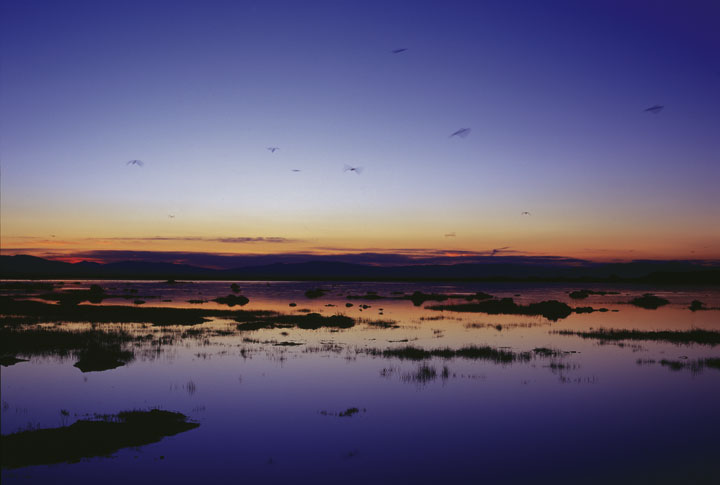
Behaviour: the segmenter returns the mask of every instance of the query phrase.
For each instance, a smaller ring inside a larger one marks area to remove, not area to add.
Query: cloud
[[[207,237],[185,236],[176,237],[160,236],[153,236],[151,237],[115,237],[103,238],[99,237],[93,238],[86,238],[83,240],[104,241],[181,241],[216,242],[234,244],[261,243],[286,243],[297,242],[300,240],[280,237],[249,237],[245,236],[241,237]]]

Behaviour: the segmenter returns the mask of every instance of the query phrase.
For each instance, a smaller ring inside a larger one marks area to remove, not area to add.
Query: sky
[[[268,1],[62,1],[3,0],[0,18],[0,248],[3,254],[30,254],[68,260],[131,251],[228,255],[385,253],[415,255],[509,254],[579,258],[599,261],[645,259],[720,259],[720,28],[720,4],[716,1]],[[472,129],[467,137],[449,136],[463,127]],[[644,111],[655,104],[665,107],[658,113]],[[346,166],[362,167],[362,173],[343,170]]]

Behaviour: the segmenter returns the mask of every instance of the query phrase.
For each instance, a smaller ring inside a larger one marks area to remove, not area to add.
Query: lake
[[[2,468],[3,483],[374,483],[720,483],[720,345],[720,289],[596,284],[591,285],[487,283],[462,284],[271,282],[229,282],[67,281],[42,288],[5,283],[3,289],[3,355],[22,360],[2,367],[2,435],[59,427],[125,411],[160,409],[181,413],[199,426],[144,444],[70,462]],[[117,350],[111,368],[77,367],[86,345],[60,335],[86,332],[88,342]],[[102,296],[88,301],[55,303],[52,296],[88,291],[98,285]],[[569,315],[545,314],[531,304],[553,300],[569,306]],[[668,302],[652,310],[629,303],[649,293]],[[150,308],[179,309],[159,324],[145,313]],[[172,319],[183,312],[205,322],[175,326]],[[230,295],[237,298],[233,307],[213,299]],[[97,317],[74,317],[91,305]],[[690,310],[692,300],[702,301],[705,309]],[[122,315],[115,323],[105,310]],[[574,297],[571,291],[594,290]]]

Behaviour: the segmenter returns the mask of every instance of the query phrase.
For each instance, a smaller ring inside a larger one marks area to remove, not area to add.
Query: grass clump
[[[28,360],[19,358],[13,355],[2,355],[4,356],[0,356],[0,366],[6,367],[11,366],[20,362],[25,362]]]
[[[579,290],[573,291],[569,293],[570,298],[575,299],[584,299],[591,295],[615,295],[620,293],[616,291],[599,291],[583,289],[584,290]]]
[[[223,317],[235,319],[243,318],[247,319],[260,318],[275,313],[264,311],[218,310],[194,308],[141,307],[107,305],[100,306],[88,305],[73,305],[51,304],[35,301],[17,300],[7,297],[0,297],[0,306],[2,313],[0,320],[0,326],[5,325],[30,324],[48,322],[132,323],[150,323],[154,325],[196,325],[209,321],[208,317]]]
[[[30,430],[2,436],[2,468],[13,468],[69,462],[76,462],[84,458],[109,455],[123,448],[140,446],[159,441],[166,437],[196,428],[200,424],[188,422],[187,417],[179,413],[155,409],[148,411],[127,411],[111,416],[99,416],[95,419],[78,421],[71,425],[57,428]]]
[[[375,327],[389,329],[400,328],[396,321],[392,320],[361,320],[365,323],[370,326]]]
[[[371,291],[367,291],[365,295],[349,295],[348,294],[347,299],[357,299],[372,300],[376,300],[385,299],[386,297],[377,294],[377,292]]]
[[[434,310],[462,312],[474,312],[492,314],[536,315],[542,316],[550,320],[557,320],[568,316],[574,311],[571,307],[564,303],[555,300],[551,300],[525,305],[520,305],[515,303],[512,298],[504,298],[502,299],[494,299],[472,303],[444,305],[437,305],[426,307],[429,309]]]
[[[668,300],[654,295],[650,293],[645,293],[642,297],[638,297],[630,301],[630,304],[643,308],[648,309],[656,309],[660,307],[669,303]]]
[[[231,294],[224,297],[219,297],[212,300],[218,303],[227,305],[231,307],[236,305],[243,306],[249,303],[249,299],[242,295],[235,295]]]
[[[689,309],[694,312],[700,310],[706,310],[705,304],[702,301],[698,300],[693,300],[690,305]]]
[[[641,341],[661,341],[679,344],[704,344],[714,346],[720,344],[720,331],[703,330],[699,329],[684,331],[649,331],[633,330],[611,329],[597,329],[599,330],[580,332],[564,330],[552,332],[559,335],[575,335],[587,339],[594,339],[608,341],[636,340]]]
[[[123,366],[134,359],[134,355],[132,351],[124,350],[118,345],[104,346],[94,345],[80,351],[78,355],[79,360],[73,365],[84,373],[91,372],[97,372],[114,369]]]
[[[355,324],[355,320],[344,315],[340,315],[324,316],[317,313],[310,313],[298,315],[276,315],[263,319],[257,319],[250,321],[245,321],[238,324],[236,329],[244,331],[256,330],[270,328],[289,328],[296,327],[302,329],[306,329],[313,330],[321,328],[352,328]]]
[[[693,361],[686,361],[668,360],[664,359],[660,361],[660,365],[667,367],[673,371],[678,371],[686,369],[690,370],[694,374],[698,374],[707,368],[720,370],[720,358],[706,358]]]
[[[405,360],[413,360],[417,361],[433,358],[440,358],[444,359],[461,358],[475,360],[485,360],[500,363],[510,363],[520,361],[528,361],[532,358],[529,352],[518,353],[503,349],[498,349],[487,346],[473,346],[475,345],[461,348],[456,350],[448,348],[433,349],[429,350],[411,346],[407,346],[399,348],[382,350],[372,349],[367,352],[371,355],[375,355],[390,358],[397,358]]]
[[[347,417],[351,417],[356,415],[360,413],[361,411],[358,407],[352,407],[340,412],[332,412],[324,410],[320,411],[319,414],[326,416]],[[364,408],[362,411],[366,411]]]
[[[325,294],[329,291],[324,289],[318,288],[314,289],[310,289],[306,291],[305,292],[305,296],[310,299],[314,299],[319,298],[325,295]]]

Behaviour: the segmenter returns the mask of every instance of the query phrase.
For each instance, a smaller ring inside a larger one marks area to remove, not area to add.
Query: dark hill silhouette
[[[131,261],[103,264],[91,262],[70,263],[55,261],[24,255],[0,256],[0,276],[4,279],[30,279],[53,278],[80,279],[86,278],[109,279],[161,279],[297,280],[402,281],[577,281],[638,282],[672,284],[720,284],[720,263],[702,264],[690,261],[639,261],[607,264],[587,262],[583,264],[567,265],[543,261],[539,264],[531,258],[507,257],[497,262],[435,265],[375,266],[351,263],[326,261],[311,261],[300,263],[279,263],[222,270],[189,265],[143,261]]]

